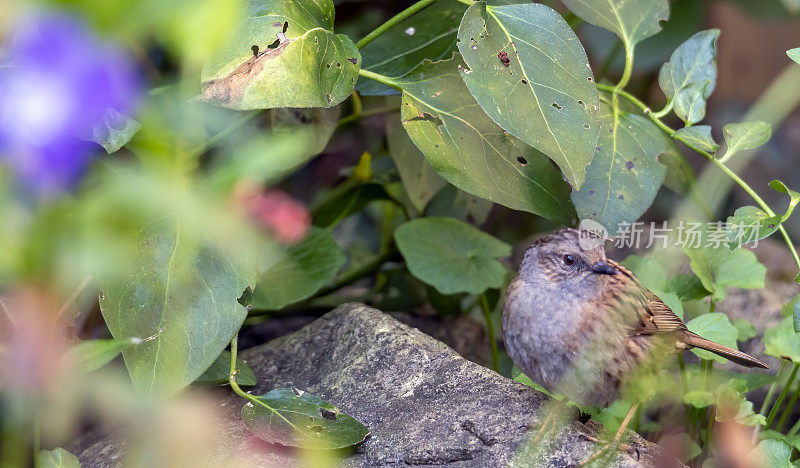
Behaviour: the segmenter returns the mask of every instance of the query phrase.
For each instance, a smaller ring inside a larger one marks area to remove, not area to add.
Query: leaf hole
[[[276,39],[275,41],[267,46],[268,49],[273,49],[277,48],[280,44],[280,39]]]
[[[522,84],[528,84],[528,83],[526,79],[523,79],[521,80]]]
[[[326,65],[326,68],[330,69],[331,68],[331,64],[330,63]]]
[[[524,166],[528,164],[528,161],[523,157],[519,156],[518,158],[517,156],[517,160],[520,165]]]
[[[319,412],[323,418],[329,421],[336,421],[336,413],[333,411],[328,410],[324,408],[320,407],[319,409],[318,407]]]
[[[288,21],[285,21],[283,25],[282,32],[285,33],[287,32],[289,25]]]
[[[586,109],[586,105],[584,101],[580,100],[577,101],[577,102],[579,106],[580,106],[584,109]]]
[[[252,53],[253,51],[253,56],[257,56],[259,52],[259,48],[258,45],[252,45],[251,48]]]
[[[563,108],[558,103],[554,102],[552,103],[552,107],[558,110],[560,110]]]
[[[587,76],[587,80],[588,82],[592,82],[594,81],[592,77],[590,75],[588,78]]]
[[[588,124],[583,124],[583,128],[588,130],[589,128],[590,130],[590,125]]]
[[[330,103],[331,101],[332,103],[332,98],[331,94],[326,94],[327,101]]]
[[[336,66],[338,67],[336,68],[341,68],[341,63],[339,62],[337,62]]]

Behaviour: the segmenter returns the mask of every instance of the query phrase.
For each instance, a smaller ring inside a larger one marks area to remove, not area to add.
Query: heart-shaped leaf
[[[760,121],[727,124],[723,128],[723,133],[726,144],[726,150],[720,160],[724,161],[734,154],[738,152],[759,147],[768,141],[771,135],[771,129],[768,123]]]
[[[740,318],[737,318],[730,321],[736,328],[738,333],[737,337],[737,341],[743,342],[755,337],[758,334],[753,324],[746,320]]]
[[[227,350],[223,350],[218,357],[212,364],[194,383],[202,385],[228,385],[231,365],[231,353]],[[255,374],[251,367],[245,363],[242,359],[237,357],[236,364],[237,372],[235,378],[236,383],[241,386],[252,386],[256,385],[257,381]]]
[[[734,287],[752,289],[763,288],[766,269],[756,258],[754,253],[745,249],[730,250],[726,242],[717,246],[702,247],[696,248],[683,246],[683,249],[690,258],[690,267],[700,280],[705,288],[712,293],[714,301],[719,302],[724,300],[726,287]],[[721,235],[726,236],[725,231]]]
[[[403,89],[401,119],[410,137],[441,176],[458,188],[474,195],[511,208],[531,212],[565,224],[570,224],[575,220],[574,210],[569,200],[569,191],[560,174],[545,156],[504,131],[483,112],[459,76],[457,59],[433,63],[426,62],[397,82]]]
[[[256,283],[254,304],[257,309],[276,310],[309,297],[332,280],[345,261],[344,255],[329,231],[318,227],[312,227],[304,240],[298,244],[290,247],[276,261],[260,274]]]
[[[688,329],[704,338],[734,349],[738,349],[736,343],[738,335],[738,330],[733,326],[725,313],[715,312],[701,315],[693,319],[686,324]],[[703,359],[712,359],[722,363],[728,362],[726,359],[708,351],[701,349],[695,348],[691,350],[699,357]]]
[[[710,392],[705,390],[692,390],[683,395],[683,402],[696,408],[704,408],[709,406],[715,403],[716,399],[714,395]]]
[[[720,30],[712,29],[697,33],[680,45],[673,53],[669,61],[662,66],[659,75],[659,84],[668,100],[672,101],[674,112],[689,125],[702,120],[705,114],[705,101],[714,90],[716,79],[716,42]]]
[[[504,286],[507,270],[496,258],[510,255],[511,247],[498,239],[470,225],[452,218],[418,218],[402,225],[395,230],[394,236],[398,247],[406,261],[409,271],[420,280],[434,287],[442,294],[468,293],[479,294],[489,288],[500,288]]]
[[[737,209],[732,216],[728,217],[726,224],[727,237],[730,243],[732,249],[767,237],[777,230],[781,222],[781,215],[770,216],[762,210],[754,206],[745,206]]]
[[[800,64],[800,47],[798,48],[794,48],[786,51],[787,56],[792,60],[799,64]]]
[[[616,117],[610,106],[602,102],[600,112],[600,123],[601,131],[595,156],[588,168],[586,182],[580,189],[572,192],[571,198],[581,219],[592,219],[602,224],[613,235],[624,229],[624,223],[633,223],[650,206],[664,179],[666,170],[657,160],[667,149],[668,139],[650,120],[641,116],[619,111]]]
[[[42,468],[80,468],[81,466],[78,458],[73,454],[61,447],[50,451],[41,449],[37,455],[37,461],[36,466]]]
[[[304,448],[323,449],[334,449],[352,446],[364,441],[370,434],[366,426],[329,403],[307,392],[294,388],[277,388],[264,395],[256,397],[257,401],[249,401],[242,409],[242,419],[254,435],[268,442]]]
[[[800,333],[795,332],[794,325],[794,317],[787,317],[777,326],[766,329],[764,334],[765,354],[780,358],[788,359],[795,363],[800,363]]]
[[[596,121],[599,97],[585,52],[577,37],[560,15],[545,5],[536,3],[499,6],[488,5],[484,2],[475,2],[464,15],[458,34],[458,47],[469,69],[461,69],[461,76],[472,94],[485,112],[502,128],[550,157],[560,168],[573,187],[580,188],[584,182],[586,167],[591,161],[599,131]]]
[[[613,32],[622,39],[628,49],[633,50],[635,45],[644,39],[654,35],[661,30],[660,22],[669,19],[669,4],[667,0],[629,0],[625,1],[605,0],[563,0],[564,4],[574,13],[585,21]]]
[[[89,340],[81,342],[69,350],[69,359],[80,369],[84,372],[91,372],[104,366],[119,355],[123,350],[133,345],[139,344],[142,340],[136,336],[131,338],[115,339],[101,339]]]
[[[361,57],[355,45],[347,36],[333,33],[334,7],[332,0],[247,0],[248,15],[226,43],[226,47],[205,63],[201,76],[203,90],[199,100],[230,108],[241,110],[283,107],[333,107],[347,98],[354,88],[360,67]]]
[[[681,141],[692,147],[711,153],[714,153],[719,147],[711,135],[711,127],[706,125],[696,125],[698,126],[685,127],[678,130],[673,134],[673,138]]]
[[[387,145],[407,194],[417,212],[423,213],[426,206],[433,197],[446,183],[431,165],[409,137],[399,120],[389,118],[387,132]]]

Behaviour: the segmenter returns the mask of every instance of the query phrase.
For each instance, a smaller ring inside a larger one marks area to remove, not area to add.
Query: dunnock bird
[[[665,354],[687,350],[694,347],[705,349],[744,366],[767,368],[765,364],[746,354],[703,338],[689,330],[678,316],[628,270],[606,256],[602,240],[583,250],[579,230],[563,229],[544,236],[532,244],[526,252],[517,275],[507,290],[502,319],[503,334],[507,350],[514,363],[533,381],[547,389],[564,395],[580,405],[606,406],[615,400],[626,382],[643,363],[662,360]],[[622,427],[615,440],[622,434]]]

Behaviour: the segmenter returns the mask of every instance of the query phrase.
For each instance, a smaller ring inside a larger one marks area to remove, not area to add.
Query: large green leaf
[[[268,442],[304,448],[323,449],[333,449],[351,446],[364,441],[369,435],[369,429],[361,423],[329,403],[307,392],[294,388],[279,388],[257,397],[258,401],[250,401],[242,407],[242,419],[251,431],[258,437]]]
[[[224,349],[212,364],[194,383],[202,385],[224,385],[229,383],[230,370],[231,364],[231,352]],[[241,358],[237,357],[236,366],[238,372],[235,377],[236,383],[241,386],[256,386],[257,380],[252,368],[244,362]]]
[[[200,100],[239,110],[281,107],[332,107],[346,99],[354,88],[361,62],[361,56],[355,45],[347,36],[333,33],[334,9],[332,0],[248,0],[247,5],[247,17],[226,42],[226,46],[204,65],[201,77],[203,88]]]
[[[474,227],[453,218],[418,218],[402,225],[395,230],[394,236],[398,247],[406,261],[409,271],[420,280],[434,287],[442,294],[453,294],[463,292],[478,294],[489,288],[499,288],[504,286],[507,270],[496,258],[510,256],[511,249],[508,244]]]
[[[686,324],[688,329],[704,338],[737,350],[737,345],[738,331],[725,314],[718,312],[714,312],[701,315],[693,319]],[[712,359],[724,363],[728,361],[726,359],[708,351],[697,348],[691,350],[698,356],[703,359]]]
[[[641,116],[620,111],[616,117],[610,106],[602,102],[600,112],[600,138],[595,156],[588,168],[586,183],[578,190],[572,192],[571,198],[581,219],[592,219],[604,225],[612,235],[625,227],[625,223],[633,223],[650,206],[664,179],[666,170],[658,161],[659,157],[667,151],[669,141],[651,121]]]
[[[723,134],[726,144],[726,149],[724,154],[720,159],[725,160],[734,154],[738,152],[759,147],[768,141],[771,135],[771,129],[768,123],[761,121],[753,121],[755,122],[734,123],[728,124],[723,127]]]
[[[792,448],[785,440],[773,439],[767,439],[761,441],[747,456],[746,461],[749,465],[744,466],[757,466],[765,468],[791,468],[797,466],[791,463]]]
[[[770,216],[762,210],[754,206],[744,206],[737,209],[732,216],[728,217],[726,224],[727,237],[730,244],[731,248],[736,248],[746,243],[753,242],[767,237],[777,230],[781,221],[781,215]]]
[[[454,59],[434,63],[426,62],[397,82],[403,89],[401,119],[410,137],[441,176],[457,187],[476,196],[516,209],[528,211],[565,224],[571,223],[575,217],[569,198],[569,190],[558,172],[544,155],[505,132],[486,115],[472,96],[458,74],[459,61]]]
[[[461,70],[461,76],[472,94],[486,113],[505,130],[547,155],[556,162],[572,186],[579,189],[584,182],[586,167],[591,161],[599,131],[597,124],[598,94],[586,54],[577,37],[560,15],[545,5],[529,4],[494,6],[477,1],[464,14],[458,34],[458,47],[468,67]]]
[[[36,466],[43,468],[80,468],[81,466],[78,458],[73,454],[60,447],[54,450],[40,450],[37,456],[37,461]]]
[[[629,49],[633,50],[634,46],[645,38],[652,36],[659,32],[661,28],[659,22],[667,20],[669,13],[669,4],[667,0],[563,0],[564,4],[574,13],[587,22],[611,31],[621,38]]]
[[[99,301],[103,316],[113,336],[120,339],[133,336],[142,338],[143,342],[122,351],[124,359],[136,389],[145,392],[156,391],[172,393],[191,383],[210,366],[238,330],[246,316],[246,309],[236,301],[245,289],[254,283],[255,263],[252,258],[247,258],[233,246],[221,245],[208,235],[206,230],[179,215],[172,215],[153,222],[139,234],[139,255],[112,277],[101,278],[102,295]]]
[[[711,127],[706,125],[696,125],[698,126],[685,127],[678,130],[673,134],[673,137],[693,146],[694,147],[711,153],[715,152],[720,146],[713,140],[711,133]]]
[[[753,289],[764,288],[766,269],[756,258],[754,253],[745,249],[730,250],[727,244],[726,232],[721,232],[725,242],[717,246],[695,248],[690,246],[684,246],[683,249],[690,258],[690,267],[700,280],[705,288],[712,293],[713,300],[719,302],[724,299],[726,287],[735,287]]]
[[[397,169],[403,185],[410,200],[417,212],[422,213],[430,200],[446,183],[431,165],[409,137],[399,120],[395,119],[389,119],[387,133],[387,143],[389,151]]]
[[[672,101],[674,112],[683,120],[689,124],[697,122],[705,116],[705,101],[714,90],[716,79],[716,40],[719,34],[719,30],[713,29],[697,33],[680,45],[673,53],[669,61],[662,66],[659,75],[659,83],[668,100]]]
[[[308,297],[332,280],[345,261],[344,255],[329,231],[318,227],[312,227],[307,236],[302,242],[287,249],[282,257],[260,274],[255,287],[255,307],[260,309],[277,310]]]
[[[795,363],[800,363],[800,333],[795,332],[793,323],[794,321],[793,317],[786,317],[779,325],[766,329],[764,334],[765,354],[780,358],[788,359]]]

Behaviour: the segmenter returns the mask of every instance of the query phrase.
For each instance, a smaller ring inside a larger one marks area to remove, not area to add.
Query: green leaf
[[[507,270],[496,258],[510,255],[512,247],[498,239],[474,227],[453,218],[418,218],[402,225],[396,229],[394,236],[398,247],[406,261],[409,271],[420,280],[434,287],[442,294],[468,293],[479,294],[489,288],[500,288],[504,286]]]
[[[664,179],[666,170],[658,161],[659,155],[666,152],[668,140],[658,128],[648,119],[638,115],[619,112],[616,119],[611,107],[602,102],[599,116],[601,129],[597,152],[587,169],[586,182],[580,189],[572,192],[571,197],[580,219],[591,219],[603,224],[612,236],[624,229],[623,223],[633,223],[650,206]]]
[[[667,285],[666,274],[662,266],[656,261],[651,258],[637,255],[629,255],[621,264],[633,272],[637,278],[641,281],[643,285],[652,291],[657,290],[662,291],[667,289]]]
[[[704,314],[695,318],[687,323],[688,329],[704,338],[737,350],[736,343],[738,335],[738,330],[730,322],[728,318],[725,314],[718,312]],[[712,359],[718,362],[724,363],[728,361],[724,358],[705,350],[695,348],[691,350],[699,357],[703,359]]]
[[[37,466],[41,468],[80,468],[81,466],[77,456],[60,447],[50,451],[41,449],[37,456]]]
[[[223,350],[217,358],[211,365],[194,383],[202,385],[227,385],[229,382],[231,355],[228,350]],[[238,372],[235,379],[237,384],[241,386],[252,386],[256,385],[257,381],[256,377],[251,367],[245,363],[242,359],[237,357],[236,365]]]
[[[370,434],[366,426],[329,403],[307,392],[294,388],[279,388],[257,397],[258,401],[249,401],[242,409],[242,419],[254,435],[268,442],[304,448],[323,449],[336,449],[350,446],[363,442]]]
[[[715,420],[719,422],[735,422],[745,426],[755,426],[765,424],[766,419],[763,415],[757,414],[753,411],[753,403],[747,400],[741,389],[736,388],[729,382],[720,386],[717,390],[717,410],[715,414]]]
[[[748,243],[753,242],[767,237],[777,231],[781,222],[781,215],[770,216],[762,210],[754,206],[745,206],[737,209],[732,216],[727,218],[726,227],[726,233],[731,249],[736,248]]]
[[[135,337],[118,339],[101,339],[89,340],[81,342],[69,350],[70,358],[83,372],[92,372],[106,365],[124,350],[130,346],[138,344],[142,342],[141,338]]]
[[[452,217],[469,223],[478,226],[482,225],[487,219],[494,205],[490,202],[481,198],[472,195],[459,189],[452,185],[448,184],[439,190],[429,203],[424,214],[429,217]]]
[[[747,462],[753,464],[749,466],[759,466],[765,468],[791,468],[794,466],[791,462],[792,447],[788,445],[785,441],[777,439],[767,439],[761,441],[747,456]]]
[[[731,321],[734,326],[737,330],[737,341],[743,342],[755,337],[758,334],[753,324],[746,320],[741,318],[736,318]]]
[[[667,144],[665,152],[661,153],[658,158],[658,162],[665,166],[666,172],[663,185],[675,192],[685,196],[695,182],[694,172],[683,154],[673,140],[667,139]]]
[[[672,101],[674,113],[688,124],[692,124],[702,120],[705,114],[705,101],[714,90],[716,79],[716,42],[720,30],[713,29],[699,32],[681,44],[673,53],[669,61],[664,64],[659,73],[659,84],[668,99]]]
[[[715,403],[716,399],[714,395],[710,392],[705,390],[693,390],[683,395],[683,402],[696,408],[704,408],[709,406]]]
[[[102,121],[93,125],[91,140],[100,145],[105,149],[108,154],[114,153],[120,149],[131,140],[134,135],[141,129],[141,124],[129,116],[120,113],[112,108],[107,108],[103,115]]]
[[[788,188],[782,181],[778,180],[772,180],[769,184],[770,187],[779,192],[790,196],[789,206],[786,212],[781,218],[784,221],[790,217],[795,207],[800,201],[800,192],[795,191]]]
[[[727,245],[723,244],[717,247],[702,247],[698,248],[682,247],[690,259],[690,267],[701,281],[703,285],[712,295],[714,301],[721,302],[725,296],[725,288],[734,287],[750,289],[756,289],[763,288],[766,269],[763,265],[759,263],[754,253],[745,249],[739,249],[731,251]]]
[[[792,48],[794,49],[787,50],[786,53],[789,58],[799,64],[800,64],[800,48]]]
[[[418,213],[423,213],[426,206],[433,197],[446,183],[431,165],[409,137],[399,120],[389,118],[387,133],[387,145],[409,199]]]
[[[360,183],[352,179],[334,188],[335,193],[323,199],[323,202],[312,210],[314,225],[326,228],[334,226],[340,221],[361,210],[368,204],[375,201],[393,199],[384,186],[376,183]]]
[[[333,107],[348,97],[354,88],[362,58],[355,45],[347,36],[333,33],[334,7],[332,0],[248,0],[247,5],[248,15],[225,43],[225,48],[221,50],[204,65],[201,76],[203,87],[199,100],[234,109],[243,110],[282,107]]]
[[[703,285],[702,281],[694,274],[682,274],[674,277],[669,281],[668,290],[673,292],[678,296],[681,301],[689,301],[702,299],[710,294],[710,293]]]
[[[136,390],[143,392],[159,391],[168,394],[174,393],[197,379],[214,361],[239,329],[246,316],[246,310],[237,300],[245,289],[254,283],[255,261],[235,246],[221,245],[207,234],[209,228],[201,228],[180,215],[170,215],[152,223],[139,234],[139,255],[113,276],[101,279],[102,294],[100,300],[102,314],[113,336],[120,338],[134,336],[143,337],[143,342],[122,352]]]
[[[531,212],[565,224],[570,224],[576,218],[569,198],[569,190],[561,175],[545,156],[504,131],[485,114],[470,93],[458,73],[459,60],[454,59],[434,63],[426,62],[398,82],[403,88],[401,119],[410,137],[440,175],[453,185],[471,194],[511,208]]]
[[[719,147],[711,135],[711,127],[707,125],[696,125],[698,126],[684,127],[679,129],[673,134],[673,138],[681,140],[690,145],[701,150],[711,153],[714,153]]]
[[[255,307],[259,309],[278,310],[288,305],[307,298],[332,281],[345,261],[345,257],[328,230],[313,226],[303,241],[286,249],[285,254],[260,274],[255,287]]]
[[[786,317],[779,325],[766,329],[764,333],[765,354],[776,357],[790,360],[795,363],[800,363],[800,333],[795,332],[794,327],[794,317]]]
[[[629,0],[622,2],[611,0],[563,0],[564,4],[574,13],[587,22],[611,31],[623,40],[628,49],[633,50],[635,45],[644,39],[654,35],[662,29],[659,22],[667,20],[669,15],[669,3],[665,0]]]
[[[760,121],[727,124],[723,128],[723,133],[726,144],[726,150],[720,160],[724,161],[734,154],[738,152],[759,147],[769,140],[771,133],[771,129],[768,123]]]
[[[598,94],[586,54],[578,38],[559,14],[543,4],[525,4],[498,6],[488,5],[484,2],[475,2],[464,14],[458,33],[458,47],[468,67],[461,70],[461,76],[472,94],[485,112],[502,128],[550,157],[561,169],[567,179],[576,189],[581,187],[585,179],[586,167],[592,159],[599,132],[597,124]]]

